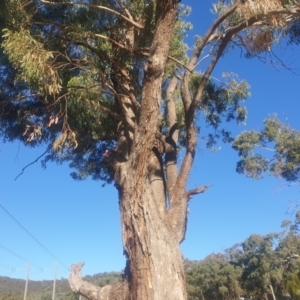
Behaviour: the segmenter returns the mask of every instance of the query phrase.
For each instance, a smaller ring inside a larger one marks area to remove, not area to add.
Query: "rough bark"
[[[121,207],[123,239],[126,254],[130,268],[130,272],[132,277],[130,289],[135,293],[131,295],[133,299],[186,299],[185,285],[183,264],[177,236],[168,222],[167,211],[159,207],[164,206],[163,199],[156,199],[150,184],[147,180],[141,178],[137,181],[133,180],[128,181],[122,192],[122,196]],[[136,175],[129,172],[130,177]]]

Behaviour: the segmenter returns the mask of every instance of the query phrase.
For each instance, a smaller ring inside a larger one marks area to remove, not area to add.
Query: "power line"
[[[4,268],[8,269],[13,272],[16,271],[16,268],[10,266],[0,263],[0,266]]]
[[[39,244],[39,246],[43,248],[43,250],[47,252],[47,253],[64,267],[68,270],[70,269],[63,263],[49,250],[36,238],[20,223],[17,219],[13,216],[0,204],[0,207],[16,222],[31,238],[35,240],[35,242]]]
[[[0,248],[1,248],[13,255],[26,262],[30,261],[29,260],[16,253],[15,252],[0,244]],[[44,268],[37,265],[31,262],[31,265],[35,266],[38,269],[42,271],[44,270]]]

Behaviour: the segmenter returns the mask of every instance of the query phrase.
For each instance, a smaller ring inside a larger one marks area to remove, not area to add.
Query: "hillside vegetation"
[[[230,300],[242,297],[255,299],[274,300],[288,299],[300,300],[300,219],[300,212],[297,212],[294,223],[287,221],[282,222],[283,231],[278,233],[270,233],[264,236],[253,234],[243,242],[235,245],[221,253],[212,253],[202,260],[198,261],[185,260],[185,267],[188,295],[188,300]],[[25,280],[0,276],[0,300],[18,300],[23,299],[25,284]],[[34,281],[30,280],[28,286],[27,300],[52,300],[53,286],[53,281],[48,280],[40,281]],[[83,279],[101,287],[122,280],[122,272],[108,272],[85,276]],[[80,297],[72,292],[66,279],[56,281],[56,300],[76,300]]]
[[[19,279],[15,279],[7,277],[0,276],[0,300],[18,300],[23,299],[25,286],[25,280]],[[38,281],[34,281],[30,280],[28,284],[28,288],[27,297],[28,300],[52,300],[53,288],[53,281],[49,280]],[[112,284],[122,279],[121,272],[106,272],[104,273],[96,274],[92,276],[85,276],[84,279],[97,285],[101,287],[108,284]],[[56,280],[56,289],[55,300],[75,300],[79,299],[79,296],[72,292],[67,279]],[[86,299],[84,296],[82,299]]]

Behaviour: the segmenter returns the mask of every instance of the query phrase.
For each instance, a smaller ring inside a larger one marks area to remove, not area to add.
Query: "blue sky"
[[[55,260],[59,258],[57,277],[68,277],[68,268],[73,263],[85,261],[86,265],[83,270],[83,276],[101,272],[122,270],[125,264],[122,250],[120,221],[117,194],[113,186],[101,187],[101,183],[89,180],[82,182],[74,182],[69,175],[71,171],[67,165],[59,166],[50,163],[44,171],[39,162],[31,166],[15,182],[15,177],[19,174],[24,166],[33,161],[43,152],[43,148],[27,149],[21,143],[6,144],[0,143],[0,179],[1,185],[0,204],[56,257],[52,256],[37,243],[0,207],[0,276],[26,278],[27,259],[32,262],[30,278],[34,280],[52,279]],[[204,184],[210,184],[214,186],[204,194],[194,197],[191,202],[186,239],[181,246],[184,257],[191,259],[201,259],[213,252],[220,252],[236,243],[244,241],[251,233],[264,234],[280,230],[281,220],[293,217],[286,213],[292,202],[299,199],[299,191],[297,187],[286,188],[283,181],[270,177],[257,181],[236,174],[235,167],[238,158],[236,153],[227,145],[220,144],[220,150],[216,153],[212,153],[205,149],[205,143],[200,141],[194,167],[189,182],[189,189]],[[222,58],[214,74],[219,79],[222,72],[230,71],[238,74],[240,79],[246,79],[251,86],[251,97],[247,100],[248,117],[246,126],[231,127],[235,133],[248,129],[260,129],[264,118],[276,112],[280,119],[288,121],[291,127],[300,129],[299,112],[300,78],[284,68],[277,70],[258,61],[241,58],[240,53],[236,50]],[[193,7],[191,18],[194,28],[189,37],[189,41],[196,34],[202,35],[214,16],[208,13],[212,1],[194,1],[185,2]],[[299,48],[285,52],[285,61],[300,62]],[[24,260],[11,253],[7,249],[24,258]],[[204,18],[198,16],[207,12]]]

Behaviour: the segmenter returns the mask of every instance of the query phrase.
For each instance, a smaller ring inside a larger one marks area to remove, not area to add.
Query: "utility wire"
[[[0,266],[4,268],[8,269],[13,272],[17,270],[13,267],[0,263]]]
[[[68,270],[70,269],[63,263],[49,250],[36,238],[17,220],[14,216],[12,216],[0,203],[0,207],[16,222],[31,238],[35,240],[35,242],[39,244],[39,246],[43,248],[43,250],[47,252],[50,256],[58,262],[64,267]]]
[[[28,262],[29,260],[16,253],[15,252],[0,244],[0,248],[1,248],[13,255],[26,262]],[[35,264],[30,261],[31,264],[33,266],[42,271],[44,271],[44,268],[39,266]]]

